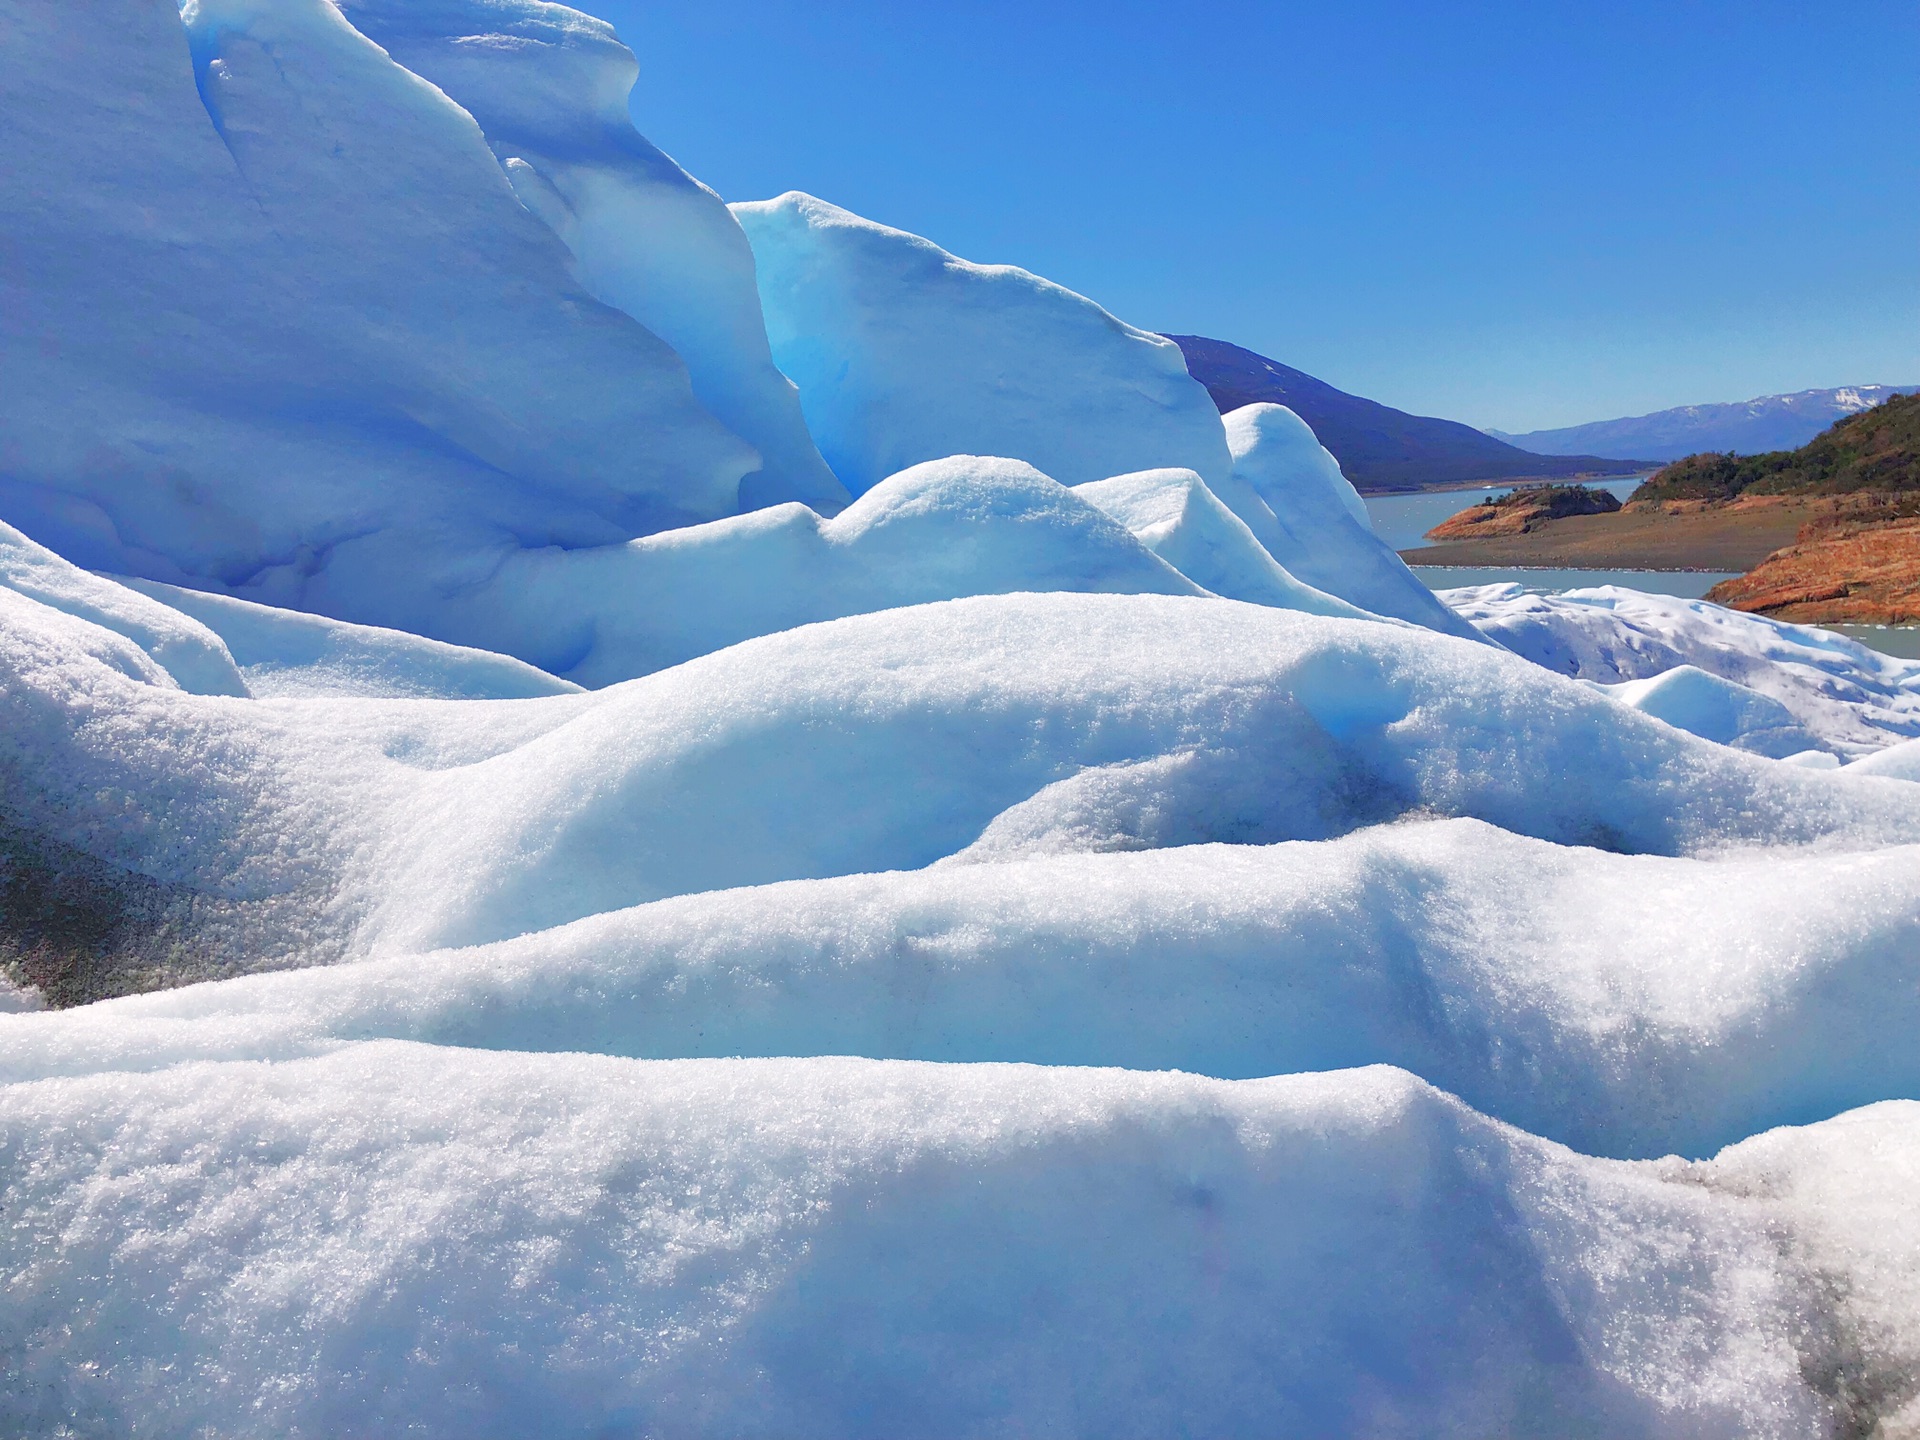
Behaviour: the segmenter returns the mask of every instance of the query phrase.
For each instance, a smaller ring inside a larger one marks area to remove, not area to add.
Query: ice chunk
[[[1543,596],[1514,583],[1443,591],[1442,598],[1492,638],[1549,669],[1606,684],[1650,678],[1685,663],[1774,698],[1827,749],[1854,757],[1920,733],[1920,662],[1888,656],[1835,633],[1734,611],[1712,604],[1608,586]]]
[[[797,384],[809,427],[834,472],[856,495],[907,466],[953,454],[990,454],[1024,460],[1068,486],[1153,467],[1188,467],[1209,480],[1224,479],[1230,466],[1217,411],[1171,341],[1124,324],[1091,301],[1019,268],[966,262],[924,239],[868,220],[808,195],[793,191],[776,199],[732,206],[752,243],[774,362]]]
[[[1286,571],[1299,580],[1375,614],[1400,618],[1447,634],[1477,634],[1430,591],[1372,531],[1356,492],[1304,422],[1284,406],[1260,403],[1230,412],[1224,422],[1232,457],[1231,475],[1216,485],[1218,495]]]
[[[1736,1196],[1768,1196],[1790,1237],[1790,1256],[1816,1284],[1832,1286],[1841,1302],[1809,1336],[1814,1357],[1834,1370],[1842,1421],[1855,1434],[1900,1436],[1920,1430],[1920,1220],[1912,1200],[1920,1190],[1920,1104],[1899,1099],[1851,1112],[1818,1125],[1757,1136],[1683,1172],[1687,1179]]]
[[[1839,1346],[1808,1363],[1792,1342],[1810,1313],[1847,1321],[1852,1255],[1826,1290],[1782,1258],[1774,1223],[1798,1212],[1735,1198],[1652,1166],[1590,1160],[1489,1122],[1403,1073],[1381,1069],[1226,1084],[1178,1074],[836,1060],[641,1062],[580,1055],[514,1056],[376,1042],[285,1065],[222,1065],[11,1086],[0,1092],[0,1152],[33,1158],[2,1173],[0,1260],[12,1280],[0,1340],[11,1361],[0,1416],[12,1433],[49,1433],[73,1416],[179,1434],[603,1434],[962,1435],[982,1433],[1408,1435],[1563,1433],[1804,1437],[1836,1423],[1835,1404],[1812,1386],[1852,1380]],[[1888,1143],[1912,1147],[1910,1121]]]
[[[249,691],[221,637],[193,618],[126,587],[82,570],[0,521],[0,586],[63,612],[126,637],[143,650],[173,683],[197,694],[245,695]]]
[[[340,7],[355,26],[407,68],[433,82],[474,117],[524,203],[557,231],[573,253],[581,283],[598,299],[630,315],[668,342],[687,364],[696,395],[715,416],[759,450],[763,466],[741,481],[741,509],[792,500],[832,513],[850,498],[813,446],[793,384],[775,369],[767,342],[748,241],[722,200],[633,130],[627,105],[638,66],[606,22],[539,0],[345,0]]]
[[[218,637],[244,674],[250,692],[259,697],[316,696],[467,699],[507,699],[567,693],[580,688],[511,657],[431,640],[401,631],[359,625],[147,581],[127,580],[127,586],[196,622]]]
[[[87,568],[212,588],[370,622],[428,630],[447,597],[483,579],[513,547],[617,542],[644,531],[731,514],[756,454],[698,404],[682,363],[658,337],[581,290],[565,247],[519,203],[473,120],[431,85],[397,65],[322,0],[197,0],[182,19],[172,4],[119,0],[79,6],[40,0],[0,0],[0,149],[11,158],[0,211],[9,257],[0,270],[0,426],[7,436],[0,516]]]
[[[1323,614],[1363,616],[1368,613],[1296,580],[1275,562],[1243,522],[1224,506],[1193,470],[1162,468],[1074,486],[1075,493],[1122,523],[1145,545],[1203,588],[1223,597]]]
[[[1782,759],[1816,747],[1816,738],[1797,724],[1785,705],[1750,688],[1684,663],[1646,680],[1619,682],[1605,691],[1624,704],[1702,738]]]

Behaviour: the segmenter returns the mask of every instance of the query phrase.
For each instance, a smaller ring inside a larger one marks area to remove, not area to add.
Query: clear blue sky
[[[633,107],[642,131],[731,200],[803,189],[982,261],[1017,263],[1085,292],[1134,324],[1233,339],[1352,390],[1415,411],[1519,430],[1792,389],[1860,382],[1920,383],[1920,5],[1901,3],[1297,4],[1103,4],[583,0],[616,24],[643,66]]]

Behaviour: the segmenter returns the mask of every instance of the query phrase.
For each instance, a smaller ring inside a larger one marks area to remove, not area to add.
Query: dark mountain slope
[[[1646,467],[1635,462],[1584,456],[1544,456],[1521,450],[1458,422],[1415,416],[1339,390],[1311,376],[1227,342],[1196,336],[1168,335],[1183,351],[1190,373],[1206,388],[1222,413],[1259,401],[1284,404],[1306,421],[1358,489],[1377,491],[1413,490],[1437,484],[1529,478],[1563,478],[1586,474],[1629,474]]]

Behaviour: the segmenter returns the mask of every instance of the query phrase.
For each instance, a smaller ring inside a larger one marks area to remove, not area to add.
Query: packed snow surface
[[[1421,1074],[1494,1116],[1590,1152],[1627,1156],[1699,1155],[1771,1125],[1814,1120],[1891,1093],[1920,1093],[1920,1050],[1907,1042],[1920,1020],[1920,848],[1852,855],[1695,859],[1590,855],[1462,820],[1372,828],[1336,841],[1072,855],[778,884],[661,901],[489,946],[263,976],[71,1010],[16,1029],[0,1077],[11,1080],[203,1059],[288,1059],[374,1036],[501,1050],[580,1050],[653,1058],[819,1054],[1172,1068],[1238,1078],[1388,1061]]]
[[[876,1435],[1058,1429],[1085,1434],[1444,1433],[1805,1436],[1906,1400],[1908,1214],[1897,1202],[1920,1137],[1913,1106],[1865,1112],[1694,1168],[1591,1160],[1493,1123],[1400,1071],[1377,1069],[1231,1083],[1178,1074],[831,1059],[644,1062],[583,1055],[498,1055],[377,1041],[285,1065],[237,1063],[45,1080],[0,1091],[10,1302],[0,1313],[0,1345],[21,1360],[0,1406],[14,1432],[151,1433],[526,1435],[650,1433]],[[1879,1164],[1861,1169],[1843,1130],[1873,1125]],[[1799,1181],[1783,1199],[1747,1190],[1756,1168]],[[1822,1188],[1856,1212],[1834,1222]]]
[[[490,941],[673,894],[790,879],[1040,854],[1329,837],[1402,814],[1467,814],[1543,840],[1653,854],[1706,854],[1741,844],[1821,844],[1851,849],[1920,841],[1920,814],[1905,783],[1781,766],[1698,740],[1496,649],[1375,622],[1326,618],[1203,597],[1051,594],[984,597],[859,616],[764,637],[599,693],[514,701],[320,701],[292,708],[187,694],[147,682],[72,633],[82,623],[34,602],[4,637],[5,762],[18,790],[16,820],[45,844],[224,905],[250,946],[261,944],[249,916],[315,956]],[[152,665],[121,636],[88,628]]]

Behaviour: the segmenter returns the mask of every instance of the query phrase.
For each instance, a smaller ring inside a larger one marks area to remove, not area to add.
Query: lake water
[[[1430,567],[1412,563],[1413,572],[1435,590],[1515,581],[1529,589],[1549,593],[1611,584],[1686,599],[1700,598],[1718,581],[1733,577],[1727,573],[1692,571],[1602,570],[1513,567]],[[1497,485],[1472,490],[1364,497],[1376,533],[1397,551],[1426,547],[1425,531],[1484,497],[1506,495],[1519,486]],[[1920,659],[1920,627],[1834,625],[1826,627],[1883,653],[1903,658]],[[1646,477],[1638,476],[1581,483],[1608,490],[1624,502]]]
[[[1365,497],[1365,503],[1377,534],[1397,551],[1426,545],[1425,532],[1483,498],[1504,496],[1521,487],[1508,484],[1475,489],[1402,495]],[[1624,501],[1637,489],[1645,475],[1610,480],[1586,482],[1590,488],[1606,489]]]

